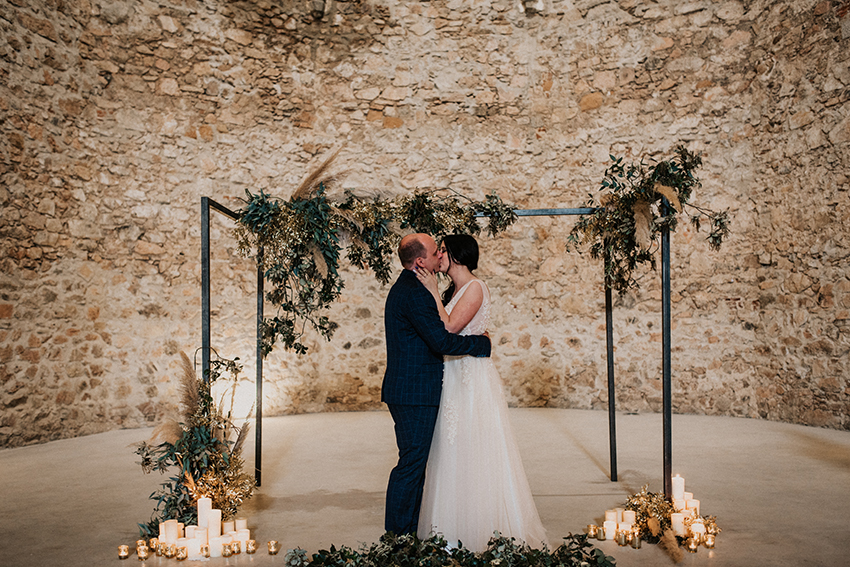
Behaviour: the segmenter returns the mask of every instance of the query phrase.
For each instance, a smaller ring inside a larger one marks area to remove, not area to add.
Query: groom
[[[390,474],[386,499],[385,530],[397,534],[415,534],[417,530],[426,466],[438,412],[442,388],[443,355],[457,355],[490,356],[491,343],[488,336],[460,336],[447,332],[439,314],[434,298],[418,280],[413,270],[439,271],[442,255],[431,235],[419,233],[405,236],[399,245],[398,254],[404,270],[390,290],[385,307],[385,323],[387,350],[387,366],[382,389],[382,401],[387,404],[395,425],[395,432],[399,455],[398,463]]]

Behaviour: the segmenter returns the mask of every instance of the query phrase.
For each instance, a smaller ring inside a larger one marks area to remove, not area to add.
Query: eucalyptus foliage
[[[592,213],[581,216],[568,236],[568,248],[579,249],[588,245],[591,258],[604,258],[605,285],[621,292],[639,285],[633,273],[639,264],[648,264],[654,269],[657,237],[665,227],[672,233],[677,227],[680,213],[687,207],[695,211],[690,220],[699,231],[702,218],[708,218],[710,229],[707,239],[711,248],[717,250],[728,233],[729,221],[727,211],[715,212],[690,203],[694,190],[702,185],[694,172],[702,163],[700,156],[690,152],[683,146],[678,146],[674,157],[669,160],[625,164],[622,157],[609,156],[613,163],[607,168],[599,190],[601,194],[599,204],[593,194],[589,194],[586,206],[594,208]]]
[[[345,546],[338,548],[331,546],[330,550],[322,550],[312,555],[312,559],[308,559],[305,551],[300,549],[291,550],[287,553],[284,563],[286,567],[468,567],[498,566],[503,567],[613,567],[617,564],[614,558],[606,555],[587,541],[587,536],[583,534],[566,536],[562,544],[552,551],[533,549],[522,543],[495,533],[488,545],[488,549],[481,553],[475,553],[463,547],[450,548],[442,536],[433,536],[422,541],[414,535],[397,536],[388,532],[377,542],[356,551]]]
[[[236,235],[243,255],[256,255],[264,267],[264,274],[272,289],[266,295],[266,299],[278,308],[273,316],[265,318],[262,328],[262,353],[267,355],[278,341],[286,348],[302,354],[308,350],[301,340],[307,327],[312,327],[329,341],[338,325],[322,314],[339,297],[344,285],[338,269],[344,248],[348,261],[354,266],[371,269],[383,285],[391,280],[393,255],[402,234],[410,232],[426,232],[438,239],[442,236],[455,233],[478,234],[482,229],[476,215],[488,217],[487,230],[492,235],[505,230],[517,219],[513,209],[493,193],[481,201],[461,200],[452,196],[437,196],[433,193],[420,193],[392,200],[358,198],[347,191],[343,202],[333,203],[327,198],[324,184],[319,183],[313,192],[296,191],[296,197],[288,201],[279,200],[261,191],[258,195],[246,191],[246,205],[241,211]]]

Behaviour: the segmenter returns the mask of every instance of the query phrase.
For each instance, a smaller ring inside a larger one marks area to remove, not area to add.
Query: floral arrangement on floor
[[[141,457],[140,465],[145,473],[156,471],[162,473],[176,468],[170,479],[149,497],[158,503],[149,522],[139,524],[140,533],[144,538],[158,537],[160,523],[174,518],[187,526],[197,524],[197,500],[202,497],[212,498],[213,507],[221,510],[223,519],[233,518],[241,504],[253,495],[256,485],[254,477],[244,473],[241,452],[248,429],[248,423],[237,429],[230,420],[231,412],[224,413],[214,402],[211,393],[211,385],[226,371],[235,380],[242,368],[234,360],[216,359],[211,361],[211,369],[207,381],[197,377],[192,363],[186,354],[181,352],[182,364],[182,422],[170,421],[156,428],[150,441],[138,443],[135,453]]]
[[[272,285],[266,299],[277,307],[277,314],[264,320],[262,334],[262,351],[266,356],[279,340],[285,348],[304,354],[308,348],[300,341],[308,324],[329,341],[338,325],[321,314],[339,297],[344,285],[339,269],[344,242],[348,260],[359,268],[370,268],[381,283],[389,283],[393,253],[402,235],[411,232],[427,232],[435,237],[455,233],[477,234],[483,229],[475,215],[487,216],[486,227],[491,235],[503,231],[517,219],[513,207],[504,203],[493,193],[482,201],[460,200],[454,196],[431,193],[419,193],[391,200],[359,198],[346,191],[344,201],[334,203],[327,194],[339,185],[341,174],[333,174],[330,169],[337,152],[306,177],[288,201],[273,197],[261,191],[258,195],[246,191],[246,206],[239,211],[240,217],[235,233],[243,257],[255,256],[264,269],[266,281]]]
[[[716,212],[690,203],[693,191],[702,185],[694,171],[703,163],[700,156],[690,152],[683,146],[679,146],[673,159],[660,161],[651,166],[645,162],[624,164],[622,157],[609,156],[614,163],[605,171],[598,200],[591,193],[585,206],[595,208],[592,213],[580,217],[568,236],[568,249],[580,250],[582,246],[588,246],[591,258],[604,258],[605,285],[620,292],[639,287],[634,271],[639,264],[648,264],[655,269],[655,245],[663,227],[674,233],[678,223],[678,216],[688,208],[694,212],[689,219],[698,231],[704,218],[708,220],[710,229],[707,239],[711,249],[718,250],[729,230],[729,220],[727,211]]]
[[[286,567],[426,567],[434,566],[471,567],[497,566],[504,567],[615,567],[616,560],[589,543],[585,534],[566,536],[562,544],[552,551],[533,549],[522,543],[495,533],[488,545],[488,549],[481,553],[475,553],[462,547],[450,549],[446,541],[439,535],[422,540],[413,535],[397,536],[388,532],[378,541],[357,551],[344,546],[320,551],[308,559],[306,551],[300,549],[290,550],[286,555],[284,563]]]

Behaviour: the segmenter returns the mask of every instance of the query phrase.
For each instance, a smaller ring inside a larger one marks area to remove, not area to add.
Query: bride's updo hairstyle
[[[442,242],[445,246],[447,254],[449,258],[450,264],[454,263],[466,266],[472,272],[478,267],[479,249],[477,242],[472,236],[464,234],[457,234],[455,235],[448,235],[443,238]],[[455,291],[455,286],[453,281],[445,291],[442,297],[443,305],[447,305],[450,301]]]

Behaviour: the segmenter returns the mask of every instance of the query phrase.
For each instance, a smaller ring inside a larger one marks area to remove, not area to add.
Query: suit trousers
[[[406,534],[416,534],[417,530],[427,463],[439,408],[438,406],[426,406],[387,404],[395,425],[395,432],[399,455],[398,463],[391,472],[387,488],[385,518],[385,530],[399,535]]]

